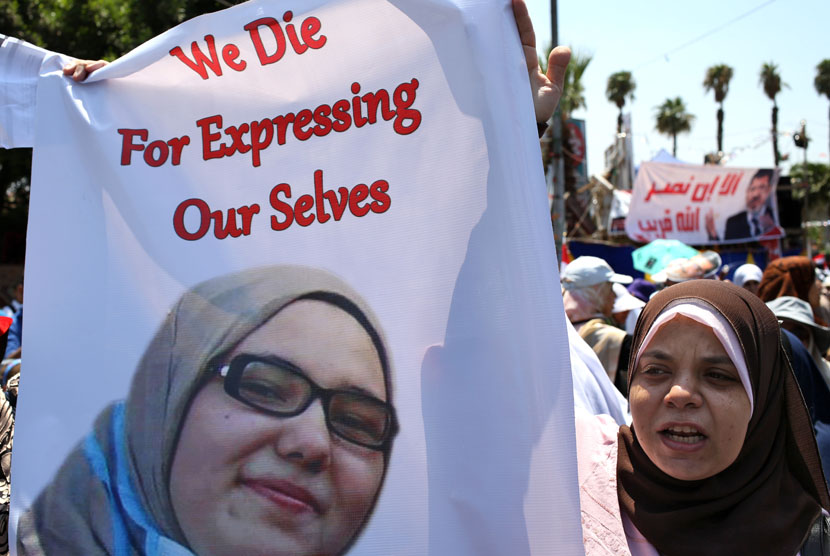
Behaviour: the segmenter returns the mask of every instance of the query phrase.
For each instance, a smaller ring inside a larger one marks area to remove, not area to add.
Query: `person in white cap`
[[[735,271],[732,281],[738,286],[742,287],[747,290],[756,295],[758,295],[758,291],[763,272],[757,265],[748,263],[740,266]]]
[[[583,256],[577,258],[568,265],[562,274],[563,298],[566,315],[579,334],[591,347],[598,357],[611,381],[618,385],[616,380],[621,363],[625,375],[628,353],[624,345],[630,345],[630,336],[615,326],[611,320],[613,307],[616,297],[612,287],[614,283],[625,284],[631,283],[633,279],[629,276],[615,273],[608,263],[601,258],[589,256]]]

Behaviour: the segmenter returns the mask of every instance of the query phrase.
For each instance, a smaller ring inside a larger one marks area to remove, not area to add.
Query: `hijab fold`
[[[734,330],[744,356],[752,387],[754,408],[740,454],[729,467],[710,478],[694,481],[678,480],[661,471],[646,455],[637,439],[636,424],[620,428],[617,472],[619,503],[637,528],[660,553],[669,556],[756,554],[796,555],[821,509],[830,507],[830,501],[808,412],[781,343],[777,319],[759,298],[734,284],[711,281],[691,281],[667,288],[655,296],[644,309],[634,335],[628,380],[630,386],[634,373],[633,360],[653,323],[667,307],[687,299],[692,303],[705,302],[724,317]]]

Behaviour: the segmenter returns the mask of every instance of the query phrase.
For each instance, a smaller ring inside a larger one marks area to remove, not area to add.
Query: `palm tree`
[[[679,96],[674,99],[668,99],[661,105],[656,108],[657,112],[656,117],[656,127],[657,131],[665,135],[671,136],[673,140],[673,149],[672,153],[676,158],[677,146],[676,138],[678,133],[690,132],[692,123],[695,117],[687,112],[685,104]]]
[[[563,121],[568,119],[571,113],[580,108],[586,108],[586,102],[584,92],[584,87],[581,79],[588,65],[592,61],[592,56],[576,52],[574,52],[568,65],[565,71],[563,91],[559,105],[562,115]]]
[[[617,133],[622,133],[623,115],[623,108],[627,99],[634,100],[634,91],[637,85],[633,79],[630,71],[618,71],[609,76],[607,83],[606,92],[607,99],[615,104],[619,108],[619,112],[617,120]]]
[[[584,93],[584,86],[581,80],[583,74],[591,60],[592,56],[579,53],[572,49],[573,53],[565,72],[562,95],[559,104],[559,108],[563,129],[563,133],[567,133],[564,124],[570,117],[571,113],[577,109],[586,107],[586,101]],[[543,73],[547,73],[547,64],[552,47],[548,46],[543,57],[539,57],[540,68]],[[546,168],[549,163],[551,155],[550,149],[544,146],[547,141],[542,139],[543,162]],[[567,137],[563,136],[563,141],[567,142]]]
[[[762,65],[759,76],[759,83],[763,88],[764,92],[773,103],[772,114],[772,129],[771,127],[773,150],[775,167],[779,167],[780,155],[777,142],[777,137],[778,109],[776,101],[776,95],[781,91],[782,87],[788,87],[787,83],[783,83],[776,64],[769,62]]]
[[[573,53],[564,75],[563,91],[559,104],[561,123],[562,158],[563,184],[566,195],[566,202],[563,208],[565,216],[565,229],[570,234],[578,224],[582,222],[582,217],[586,209],[574,193],[577,187],[577,170],[578,164],[568,149],[570,142],[570,128],[565,124],[575,110],[586,107],[585,92],[582,77],[587,67],[592,60],[592,56],[577,52],[572,48]],[[546,72],[546,63],[551,49],[547,49],[544,60],[540,58],[540,65]],[[550,161],[552,153],[543,148],[543,160]],[[550,208],[555,210],[555,205]]]
[[[815,88],[819,95],[825,95],[830,101],[830,59],[823,59],[817,66],[817,74],[814,82]],[[830,110],[828,113],[828,119],[830,119]]]
[[[723,121],[724,117],[723,102],[728,92],[729,83],[733,75],[733,70],[730,66],[723,64],[718,64],[708,68],[706,74],[703,84],[705,91],[713,90],[715,95],[715,99],[719,104],[719,108],[717,114],[718,123],[717,144],[717,153],[723,152],[723,147],[722,143],[723,137]]]
[[[572,49],[573,53],[565,72],[562,95],[559,104],[559,108],[562,126],[562,138],[563,144],[568,145],[568,130],[565,122],[569,119],[572,112],[580,108],[586,108],[586,101],[584,91],[584,86],[581,79],[588,65],[592,61],[592,56],[579,53]],[[551,141],[542,138],[542,144],[543,162],[546,168],[550,162],[552,153],[550,146],[545,145]],[[547,71],[547,62],[552,47],[547,47],[544,57],[538,58],[543,74]],[[568,182],[570,158],[565,157],[565,181],[567,186]]]

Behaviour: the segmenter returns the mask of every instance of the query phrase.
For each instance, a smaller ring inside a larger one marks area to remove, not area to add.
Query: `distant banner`
[[[630,209],[631,199],[632,198],[631,191],[615,189],[612,192],[612,197],[611,206],[609,212],[608,231],[610,235],[625,235],[625,222]]]
[[[568,347],[562,304],[551,236],[526,66],[508,0],[350,0],[304,3],[257,0],[185,22],[77,84],[63,76],[56,56],[45,60],[39,80],[26,275],[26,337],[13,466],[12,525],[21,555],[176,555],[374,556],[575,554],[582,551]]]
[[[578,189],[588,182],[588,173],[586,139],[586,128],[584,120],[571,118],[566,121],[567,135],[568,141],[565,147],[567,156],[571,159],[570,169],[572,173],[570,177],[573,179],[576,189]]]
[[[741,168],[714,166],[700,166],[646,162],[641,165],[634,185],[631,204],[625,226],[627,235],[636,241],[647,242],[657,238],[676,239],[691,245],[698,245],[766,240],[782,237],[783,231],[779,224],[777,203],[775,195],[779,174],[777,169]]]

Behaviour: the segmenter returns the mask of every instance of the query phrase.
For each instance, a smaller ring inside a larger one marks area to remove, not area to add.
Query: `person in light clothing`
[[[624,368],[627,357],[625,332],[615,326],[611,317],[616,295],[613,290],[613,283],[627,284],[632,282],[632,277],[615,273],[608,263],[602,259],[590,256],[583,256],[577,258],[569,264],[561,276],[564,306],[567,317],[579,334],[592,348],[597,354],[611,381],[615,383],[620,368]]]
[[[760,282],[764,272],[757,266],[753,264],[745,264],[738,267],[735,271],[732,282],[745,289],[758,296]]]

